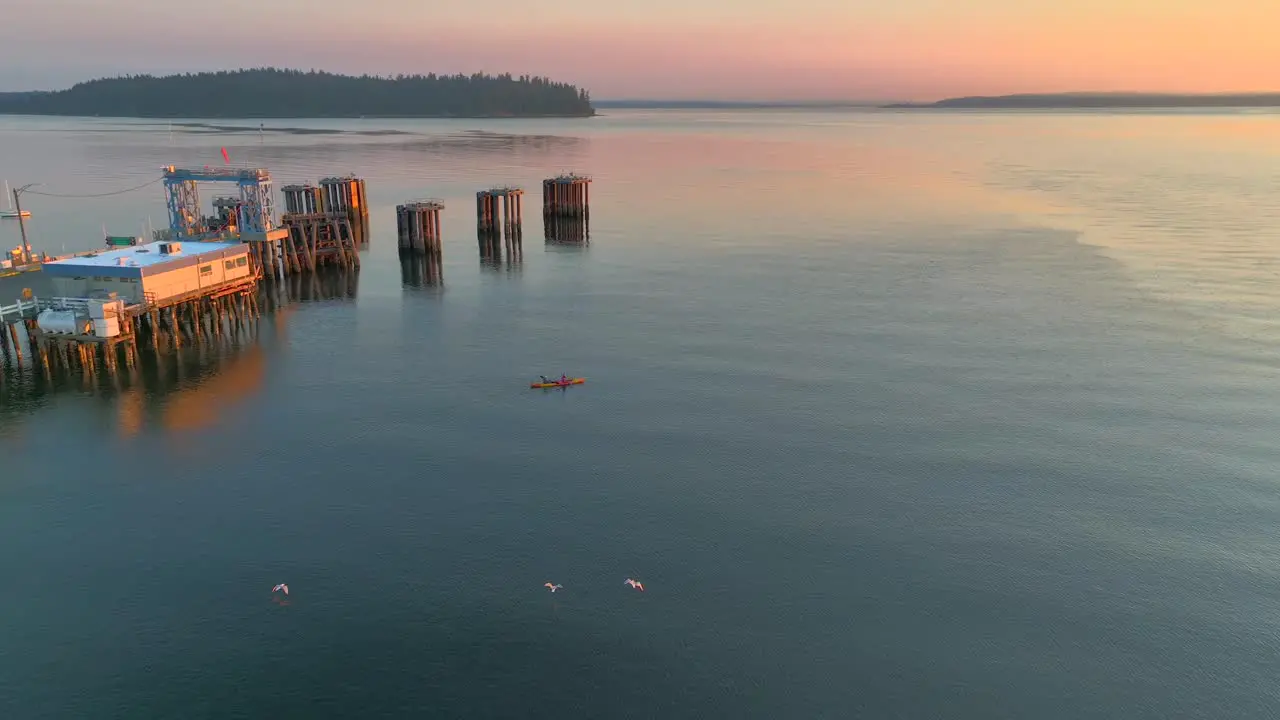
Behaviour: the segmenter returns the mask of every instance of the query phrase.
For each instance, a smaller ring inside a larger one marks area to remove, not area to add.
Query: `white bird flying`
[[[644,591],[644,588],[642,583],[631,578],[627,578],[623,583],[631,586],[637,590]]]
[[[283,591],[284,595],[289,595],[289,590],[287,584],[278,584],[272,589],[272,593]]]
[[[552,593],[556,592],[558,589],[562,589],[562,585],[557,584],[553,584],[548,582],[543,585],[548,588],[549,588]]]

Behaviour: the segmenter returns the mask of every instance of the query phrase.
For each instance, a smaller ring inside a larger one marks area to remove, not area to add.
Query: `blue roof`
[[[247,246],[241,243],[179,241],[180,249],[177,253],[161,254],[158,242],[106,251],[90,256],[74,257],[44,263],[42,269],[51,276],[95,275],[129,277],[140,277],[145,274],[152,274],[229,255],[236,255],[247,252]],[[125,264],[119,262],[123,257]]]

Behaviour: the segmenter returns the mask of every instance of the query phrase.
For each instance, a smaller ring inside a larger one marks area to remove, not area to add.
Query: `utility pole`
[[[21,187],[13,189],[14,206],[17,213],[24,253],[25,264],[30,264],[33,258],[26,231],[24,217],[20,203],[20,193],[40,183],[31,183]]]

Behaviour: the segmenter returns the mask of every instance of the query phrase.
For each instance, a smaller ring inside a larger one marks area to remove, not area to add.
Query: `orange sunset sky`
[[[96,76],[138,72],[160,73],[269,65],[359,73],[500,72],[543,74],[587,87],[597,99],[625,98],[783,100],[816,99],[928,100],[957,95],[1094,90],[1213,92],[1280,90],[1280,0],[793,0],[559,0],[553,3],[506,0],[370,0],[361,4],[331,0],[220,0],[206,5],[167,0],[10,0],[9,21],[0,26],[0,90],[53,89]]]

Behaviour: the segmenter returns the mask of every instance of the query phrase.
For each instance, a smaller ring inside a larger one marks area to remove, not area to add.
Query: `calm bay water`
[[[1277,233],[1280,217],[1280,116],[1265,114],[614,113],[588,121],[288,123],[345,134],[234,134],[103,120],[0,119],[0,177],[56,194],[100,194],[147,183],[162,164],[220,164],[223,145],[237,164],[268,166],[279,185],[351,171],[368,178],[374,240],[357,278],[292,289],[256,338],[167,360],[117,388],[45,382],[7,367],[0,394],[0,708],[5,718],[164,717],[480,717],[1255,718],[1276,716],[1280,602]],[[162,192],[156,185],[111,197],[75,200],[26,195],[33,247],[57,254],[165,222]],[[446,201],[443,283],[405,286],[394,247],[394,204],[425,195]],[[522,262],[481,265],[473,231],[474,189],[507,182],[531,189]],[[595,176],[590,246],[544,245],[537,210],[539,179],[568,168]],[[569,392],[528,392],[530,378],[564,372],[590,378]],[[273,605],[268,589],[289,582],[292,604]],[[5,220],[0,241],[17,244],[17,226]]]

